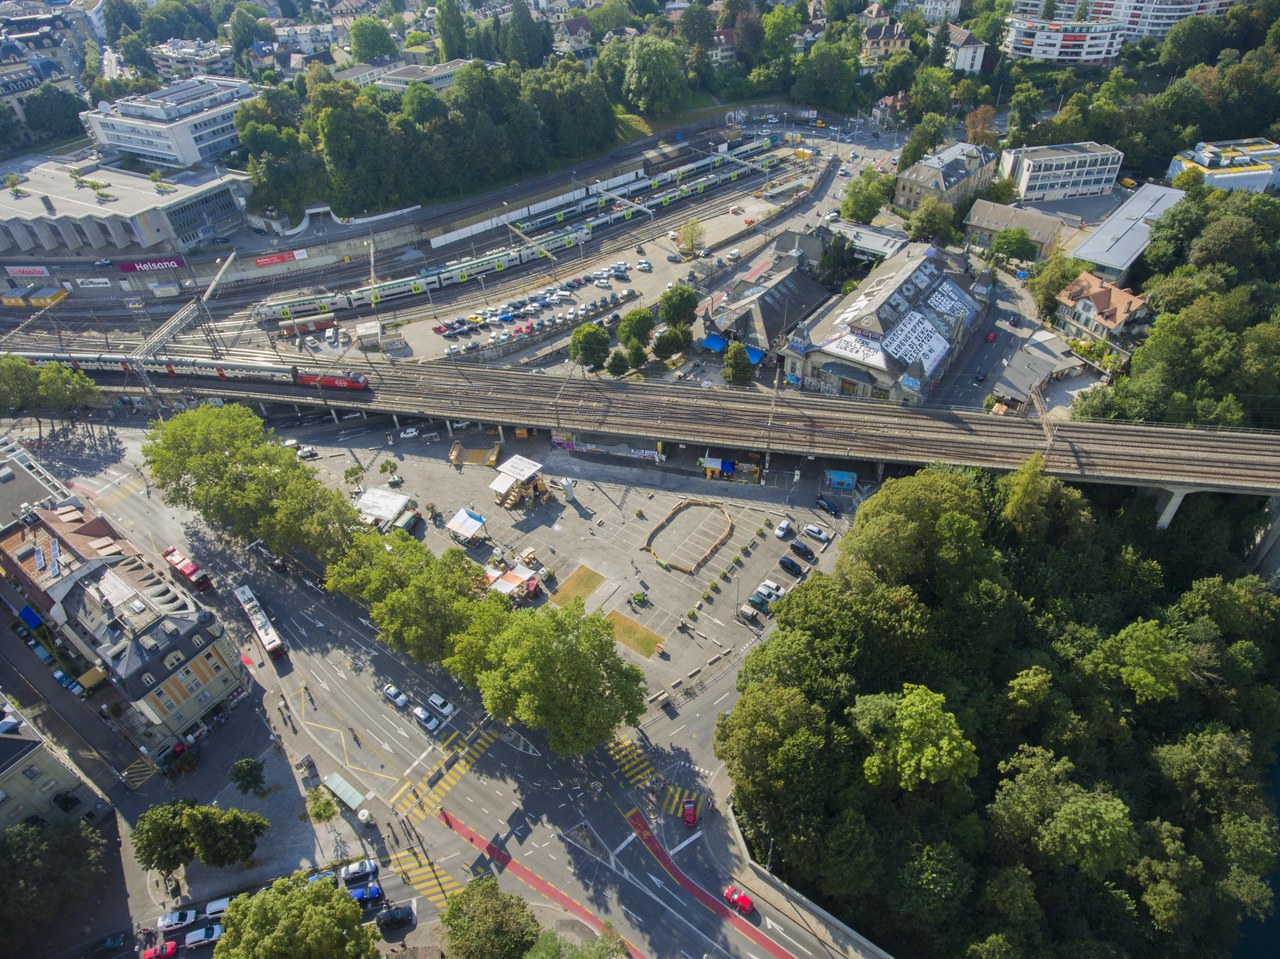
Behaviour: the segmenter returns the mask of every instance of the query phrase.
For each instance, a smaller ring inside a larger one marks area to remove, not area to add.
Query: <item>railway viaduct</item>
[[[1045,471],[1064,480],[1143,487],[1159,493],[1159,527],[1167,527],[1186,494],[1205,491],[1280,496],[1280,433],[1151,425],[1112,421],[1043,423],[973,411],[899,407],[893,404],[799,393],[608,381],[589,376],[562,378],[525,371],[437,361],[380,367],[373,372],[368,393],[323,392],[287,384],[154,379],[156,388],[167,393],[185,386],[202,393],[255,401],[355,408],[382,413],[474,422],[499,427],[520,427],[731,448],[770,456],[774,453],[913,465],[942,462],[1012,471],[1034,453],[1042,453]]]

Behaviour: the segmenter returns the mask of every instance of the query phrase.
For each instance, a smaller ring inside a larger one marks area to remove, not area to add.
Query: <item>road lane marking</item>
[[[611,855],[615,857],[624,849],[636,838],[636,834],[633,831],[621,844],[612,851]]]
[[[695,841],[701,838],[702,833],[700,829],[687,839],[670,851],[670,855],[674,856],[686,847]],[[636,835],[633,833],[632,838]]]

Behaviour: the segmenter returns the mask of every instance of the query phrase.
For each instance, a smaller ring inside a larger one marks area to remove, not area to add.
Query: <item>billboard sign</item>
[[[119,263],[119,270],[126,273],[141,272],[150,272],[168,269],[176,269],[186,266],[184,257],[176,256],[170,258],[123,262]]]
[[[300,250],[298,251],[288,251],[260,256],[254,258],[254,264],[259,267],[278,265],[307,258],[307,250]]]
[[[17,278],[42,277],[50,277],[51,275],[47,267],[43,266],[6,266],[6,271],[10,277]]]
[[[111,289],[113,284],[111,280],[103,278],[85,278],[76,280],[76,284],[81,288],[98,288]]]

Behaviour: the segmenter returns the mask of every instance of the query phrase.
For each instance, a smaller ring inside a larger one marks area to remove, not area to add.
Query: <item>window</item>
[[[207,664],[212,670],[216,674],[222,671],[222,665],[215,656],[215,654],[211,651],[204,655],[204,657]]]
[[[144,684],[149,687],[155,685],[155,679],[150,673],[146,673],[141,677]]]
[[[202,685],[202,681],[195,674],[189,666],[180,671],[179,677],[185,688],[189,694],[194,694]]]
[[[175,651],[165,658],[164,662],[167,669],[172,670],[177,668],[177,666],[183,662],[185,658],[180,651]]]
[[[42,770],[37,765],[31,765],[23,770],[23,774],[28,780],[33,781],[39,779],[42,774]]]

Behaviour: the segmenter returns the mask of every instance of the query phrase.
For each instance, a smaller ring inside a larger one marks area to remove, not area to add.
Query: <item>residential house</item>
[[[1012,357],[995,369],[993,377],[987,384],[988,391],[1000,403],[1011,409],[1020,410],[1027,408],[1033,394],[1049,382],[1080,375],[1084,371],[1085,363],[1057,333],[1041,329],[1033,332]]]
[[[1024,229],[1037,247],[1037,258],[1045,258],[1058,244],[1066,225],[1061,219],[1041,211],[996,203],[983,199],[974,200],[965,220],[965,236],[968,243],[986,249],[1000,232],[1012,229]]]
[[[959,142],[936,153],[927,155],[897,177],[895,192],[895,204],[909,211],[914,211],[926,197],[932,197],[958,209],[968,198],[984,190],[992,182],[998,163],[998,156],[992,148]]]
[[[953,70],[968,74],[981,73],[984,56],[988,45],[960,26],[949,23],[946,26],[949,32],[946,60],[946,66]],[[942,26],[934,26],[928,31],[931,40]]]
[[[873,122],[885,127],[890,126],[899,121],[907,112],[910,106],[910,99],[907,91],[900,91],[895,94],[887,95],[883,97],[874,104],[871,110],[871,118]]]
[[[960,19],[961,0],[898,0],[895,7],[899,15],[913,9],[919,11],[926,21],[936,24],[954,21]]]
[[[890,18],[889,12],[880,2],[872,2],[860,13],[856,15],[857,22],[865,28],[884,25],[888,23]]]
[[[164,43],[148,48],[148,52],[162,78],[170,82],[199,74],[230,76],[233,70],[232,46],[209,41],[172,38]]]
[[[718,68],[734,66],[737,62],[737,53],[735,45],[735,31],[731,28],[716,31],[712,35],[712,46],[708,53],[711,63]]]
[[[1100,278],[1089,272],[1084,272],[1058,294],[1053,324],[1063,329],[1071,338],[1112,342],[1125,333],[1133,334],[1135,327],[1143,326],[1151,319],[1152,311],[1143,297]]]
[[[27,126],[25,107],[27,98],[45,83],[49,83],[68,92],[76,93],[73,78],[55,60],[39,55],[33,55],[26,46],[16,41],[0,36],[0,112],[6,107],[12,110],[17,123],[17,132],[22,142],[31,142],[36,138]]]
[[[945,377],[960,348],[975,329],[987,303],[975,295],[974,280],[964,260],[929,244],[911,243],[884,261],[864,278],[857,289],[791,333],[779,353],[787,382],[803,389],[835,394],[884,399],[908,405],[920,405]]]
[[[874,72],[882,60],[886,60],[895,52],[909,50],[910,37],[900,23],[893,22],[866,27],[864,32],[860,58],[862,72]]]

